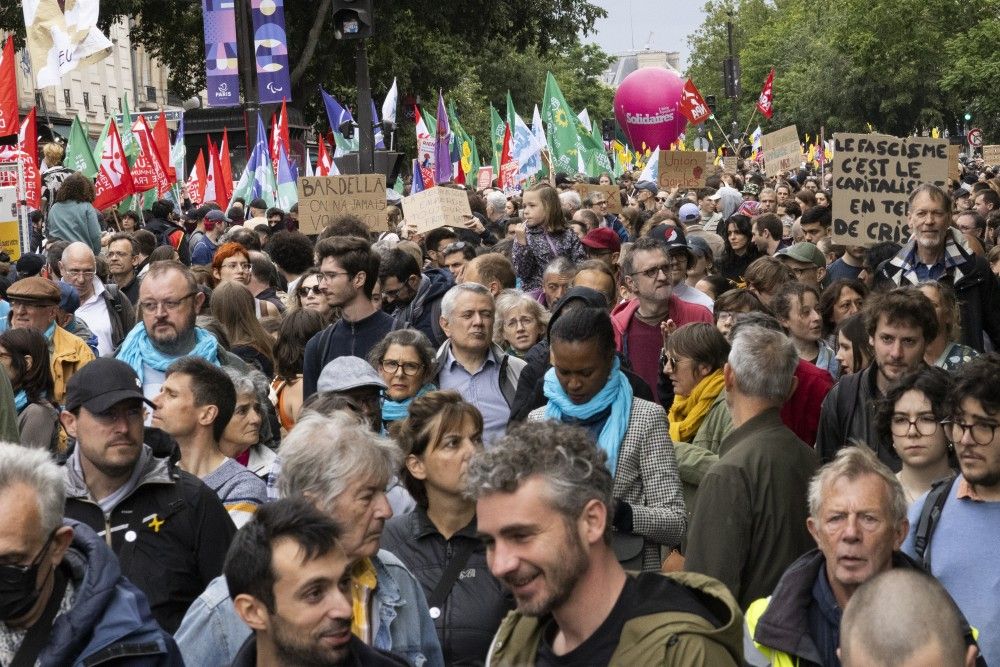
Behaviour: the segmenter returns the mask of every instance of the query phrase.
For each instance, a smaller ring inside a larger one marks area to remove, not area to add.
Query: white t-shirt
[[[114,348],[112,341],[112,326],[108,307],[103,298],[104,285],[95,275],[94,280],[94,294],[85,302],[80,305],[75,312],[76,316],[83,320],[91,331],[97,338],[99,356],[109,356],[113,354]]]

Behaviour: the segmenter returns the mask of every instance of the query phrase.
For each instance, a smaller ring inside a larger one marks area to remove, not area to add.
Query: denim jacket
[[[401,561],[388,551],[380,550],[373,560],[378,584],[374,593],[373,612],[378,614],[378,624],[373,644],[375,648],[391,651],[405,657],[416,667],[444,667],[443,656],[423,592],[418,582]],[[251,631],[238,616],[232,603],[224,575],[213,580],[208,587],[190,607],[174,637],[187,665],[230,665]]]

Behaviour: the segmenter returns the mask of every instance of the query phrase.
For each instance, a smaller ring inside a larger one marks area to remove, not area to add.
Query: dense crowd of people
[[[708,175],[705,188],[664,190],[627,172],[618,179],[560,174],[516,193],[466,190],[472,212],[463,225],[416,233],[390,192],[386,228],[374,230],[347,213],[313,236],[298,231],[297,213],[252,202],[157,202],[141,213],[94,210],[92,181],[77,173],[46,181],[44,209],[33,214],[32,251],[5,266],[0,315],[0,519],[0,664],[257,665],[796,665],[1000,664],[1000,434],[1000,176],[981,161],[969,159],[948,189],[925,183],[909,194],[906,242],[846,248],[833,243],[830,179],[803,170],[768,179],[750,162]]]

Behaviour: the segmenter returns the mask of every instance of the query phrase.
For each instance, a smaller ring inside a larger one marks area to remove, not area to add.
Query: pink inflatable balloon
[[[675,73],[659,67],[646,67],[634,71],[623,80],[615,93],[614,108],[616,117],[634,149],[641,149],[644,143],[650,149],[656,148],[667,149],[675,142],[686,126],[686,120],[678,107],[685,81]]]

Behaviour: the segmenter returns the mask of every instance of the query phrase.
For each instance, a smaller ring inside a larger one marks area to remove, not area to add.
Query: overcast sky
[[[648,43],[653,50],[678,51],[681,56],[681,70],[686,69],[688,52],[687,38],[699,27],[703,19],[701,0],[590,0],[608,12],[608,17],[595,23],[595,32],[583,38],[587,41],[599,44],[605,51],[614,54],[644,48]]]

